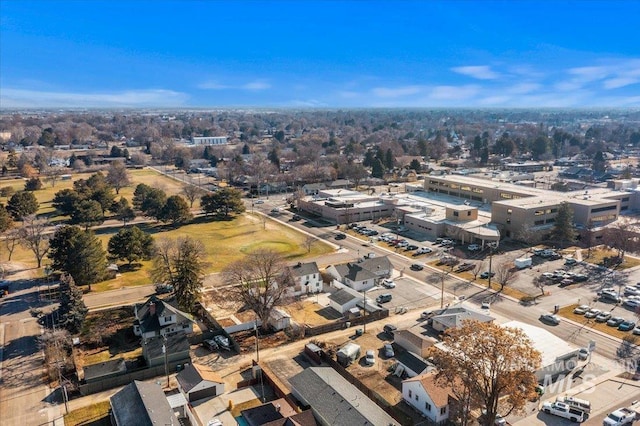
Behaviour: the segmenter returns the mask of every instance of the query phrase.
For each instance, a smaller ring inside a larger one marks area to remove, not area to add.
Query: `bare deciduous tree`
[[[222,273],[224,282],[231,287],[229,297],[253,310],[261,321],[263,330],[267,328],[267,323],[272,311],[275,307],[289,303],[294,284],[293,278],[281,254],[271,250],[259,250],[249,254],[246,258],[232,263],[225,267]]]
[[[194,203],[196,199],[200,198],[201,196],[205,194],[205,191],[201,188],[195,185],[190,184],[186,184],[182,189],[182,193],[189,202],[190,204],[190,208],[192,208]]]
[[[5,235],[4,243],[8,253],[8,261],[11,261],[12,255],[16,247],[21,241],[21,234],[20,229],[12,229],[7,231]]]
[[[311,250],[313,245],[316,243],[317,239],[312,235],[310,235],[306,237],[303,243],[304,247],[307,249],[307,253],[310,253]]]
[[[41,267],[42,260],[49,250],[49,236],[46,231],[49,224],[48,220],[43,219],[39,219],[34,215],[30,215],[23,218],[23,224],[20,230],[20,236],[21,244],[26,248],[32,251],[36,259],[38,268]]]
[[[501,286],[499,291],[503,291],[504,287],[509,285],[515,277],[515,271],[514,267],[511,262],[502,262],[494,269],[495,275],[496,273],[495,280]]]
[[[118,195],[120,189],[131,184],[131,181],[127,170],[125,165],[123,161],[113,161],[110,166],[106,178],[106,182],[112,186]]]

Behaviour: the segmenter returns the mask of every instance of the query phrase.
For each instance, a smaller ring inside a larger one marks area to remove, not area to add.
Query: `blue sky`
[[[640,107],[640,1],[363,1],[211,1],[113,0],[109,1],[1,0],[0,9],[0,107],[343,107]]]

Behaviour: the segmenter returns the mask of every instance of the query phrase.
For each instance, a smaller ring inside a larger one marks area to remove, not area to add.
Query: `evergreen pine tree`
[[[75,333],[79,332],[88,311],[82,297],[82,291],[76,286],[72,277],[67,274],[62,274],[59,287],[60,291],[60,306],[58,310],[58,324],[62,326],[71,333]]]

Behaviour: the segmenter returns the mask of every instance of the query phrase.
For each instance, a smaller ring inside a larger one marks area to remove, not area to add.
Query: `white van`
[[[591,405],[590,401],[582,399],[577,398],[572,396],[566,396],[562,397],[559,397],[555,400],[558,402],[562,402],[568,405],[572,408],[577,409],[585,413],[589,414],[591,410]]]

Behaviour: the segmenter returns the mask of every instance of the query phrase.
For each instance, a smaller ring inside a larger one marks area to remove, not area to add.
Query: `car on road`
[[[618,327],[621,323],[625,321],[625,319],[624,318],[615,316],[616,317],[611,317],[610,319],[606,321],[606,324],[611,327]]]
[[[385,344],[384,345],[384,353],[385,357],[390,358],[394,357],[395,353],[392,345],[388,343],[387,343]]]
[[[484,309],[490,309],[490,301],[483,301],[481,304],[481,308]]]
[[[599,315],[602,311],[600,309],[594,308],[589,309],[584,315],[587,318],[594,318]]]
[[[264,200],[257,200],[253,203],[258,204],[264,204]]]
[[[376,298],[376,302],[380,304],[381,303],[386,303],[392,300],[392,295],[389,293],[383,293],[385,294],[381,294]]]
[[[170,293],[174,291],[174,286],[170,284],[156,284],[155,286],[155,290],[156,294],[163,294]]]
[[[556,325],[560,324],[560,317],[551,313],[541,314],[540,319],[541,321]]]
[[[471,244],[466,248],[470,251],[477,251],[481,250],[481,246],[477,244]]]
[[[595,317],[596,322],[604,322],[608,321],[611,316],[612,316],[611,312],[605,311],[603,312],[602,312]]]
[[[375,355],[375,351],[370,349],[366,351],[365,359],[365,363],[368,365],[374,365],[376,361]]]
[[[623,331],[630,331],[634,329],[636,325],[635,322],[634,322],[626,320],[624,321],[618,325],[618,330]]]
[[[581,305],[574,308],[573,313],[579,315],[583,315],[591,308],[587,305]]]
[[[491,277],[495,276],[495,272],[491,272],[485,271],[480,274],[480,278],[483,279],[488,279],[491,275]]]
[[[338,233],[335,237],[336,240],[342,240],[347,238],[346,234],[340,233]]]
[[[395,288],[396,286],[395,282],[393,280],[389,279],[385,279],[382,281],[382,285],[387,288]]]
[[[410,268],[411,270],[416,271],[422,271],[424,268],[424,266],[420,264],[415,263],[410,266]]]

